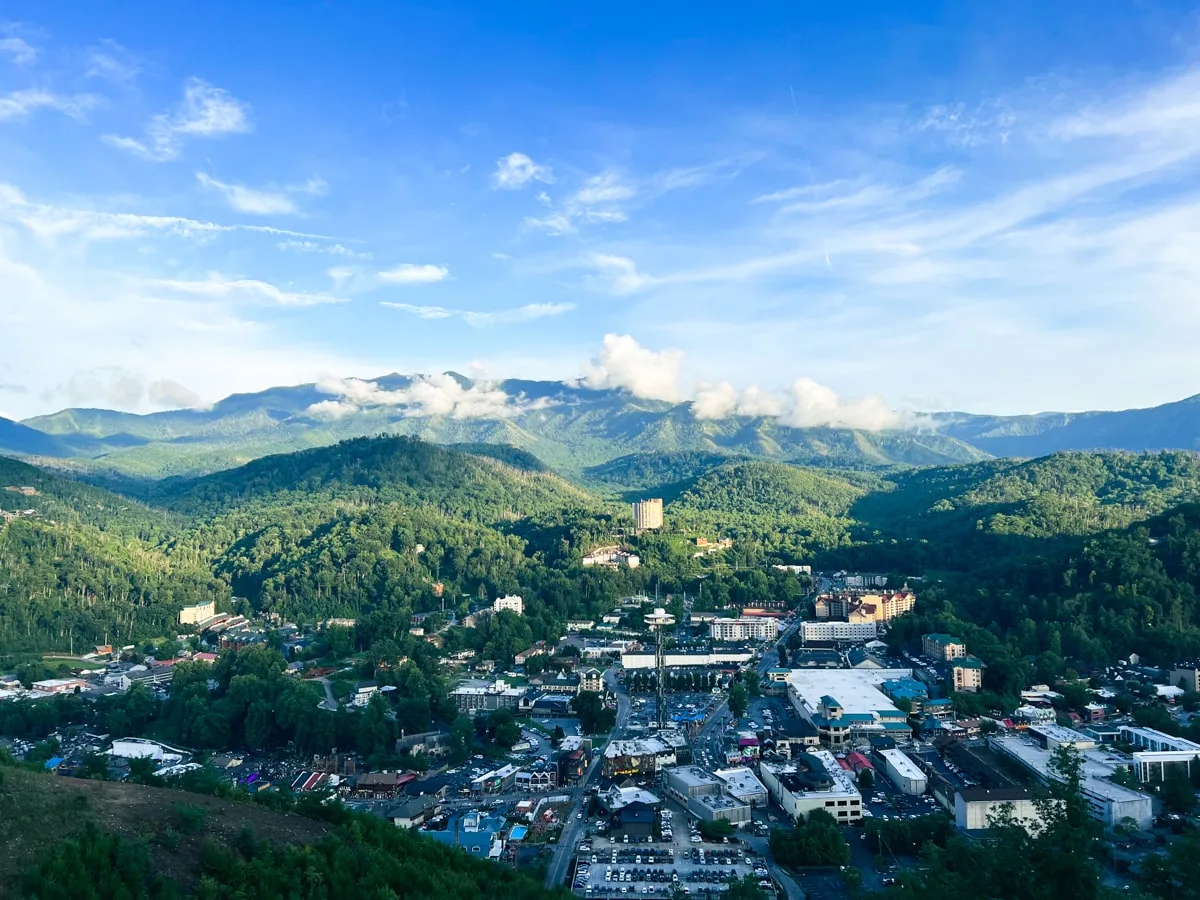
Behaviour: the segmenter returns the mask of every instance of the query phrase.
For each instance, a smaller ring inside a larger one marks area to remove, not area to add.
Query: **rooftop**
[[[902,751],[897,749],[880,750],[880,756],[887,761],[888,765],[904,778],[921,779],[925,777],[924,772]]]
[[[837,697],[845,714],[868,713],[874,715],[883,710],[897,711],[895,705],[879,688],[884,682],[912,677],[912,669],[828,669],[792,670],[789,681],[792,688],[805,702],[811,712],[815,712],[818,699],[824,696]]]
[[[1108,780],[1118,767],[1126,765],[1127,759],[1101,749],[1080,750],[1084,791],[1100,798],[1117,802],[1125,802],[1148,799],[1146,794],[1121,786]],[[991,736],[990,742],[1044,777],[1051,777],[1049,765],[1053,755],[1051,751],[1042,748],[1030,738],[1016,735]]]
[[[743,796],[751,794],[766,794],[766,788],[750,769],[746,767],[738,767],[730,769],[716,770],[713,774],[725,784],[728,791],[735,796]]]

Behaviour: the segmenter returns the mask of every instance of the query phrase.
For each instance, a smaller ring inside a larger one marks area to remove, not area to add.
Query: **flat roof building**
[[[903,793],[914,796],[919,796],[925,793],[927,786],[927,781],[924,771],[900,749],[886,749],[878,752],[878,757],[882,760],[885,773],[895,786]]]
[[[821,743],[833,747],[841,747],[875,735],[891,733],[902,739],[910,739],[912,732],[906,716],[881,689],[883,682],[912,678],[912,669],[816,669],[793,671],[789,679],[788,696],[799,714],[816,727]]]
[[[1081,765],[1081,792],[1088,805],[1090,815],[1110,828],[1125,819],[1133,820],[1138,828],[1144,830],[1150,827],[1153,821],[1153,801],[1149,795],[1114,783],[1111,778],[1118,768],[1128,768],[1128,760],[1105,750],[1093,747],[1079,750]],[[1015,735],[1000,735],[987,738],[989,747],[1000,754],[1021,764],[1046,784],[1059,777],[1049,767],[1054,754],[1032,736]]]
[[[839,765],[835,757],[826,750],[800,754],[788,763],[762,762],[759,769],[760,777],[770,796],[793,820],[808,817],[813,810],[821,809],[828,813],[840,824],[851,823],[862,819],[862,798],[855,784],[853,776]]]
[[[710,625],[710,635],[713,640],[734,642],[774,640],[779,635],[778,619],[765,617],[743,617],[735,618],[715,618]]]
[[[736,767],[715,770],[713,774],[724,786],[725,793],[751,807],[767,806],[768,794],[766,788],[749,767]]]
[[[989,829],[996,819],[1007,812],[1015,823],[1022,825],[1028,832],[1035,833],[1045,824],[1042,813],[1031,792],[1024,788],[1012,787],[995,789],[975,788],[965,788],[956,792],[954,802],[955,824],[961,829],[968,831],[979,831]]]

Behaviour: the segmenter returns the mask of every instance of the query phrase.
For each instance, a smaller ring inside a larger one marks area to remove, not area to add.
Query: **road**
[[[322,684],[325,694],[325,700],[319,705],[324,709],[334,711],[338,710],[338,704],[332,692],[331,683],[328,677],[322,677],[317,680]]]
[[[569,792],[573,802],[547,871],[546,886],[553,887],[563,883],[576,846],[587,819],[578,815],[585,810],[589,797],[586,792],[587,788],[597,775],[603,756],[603,747],[594,747],[592,762],[578,785]],[[610,740],[623,737],[630,710],[629,699],[616,680],[616,666],[607,669],[604,676],[607,688],[617,699],[617,713],[615,725],[610,735]]]

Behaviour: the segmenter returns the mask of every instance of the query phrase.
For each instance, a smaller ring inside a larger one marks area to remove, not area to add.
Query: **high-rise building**
[[[767,617],[745,617],[737,619],[727,618],[715,618],[710,624],[711,637],[715,640],[737,642],[753,640],[769,640],[778,637],[778,620]]]
[[[654,498],[633,502],[632,507],[636,529],[641,530],[657,529],[663,527],[663,502],[661,498]]]
[[[953,688],[956,692],[978,692],[982,686],[982,673],[983,665],[981,661],[972,655],[953,660],[950,664]]]

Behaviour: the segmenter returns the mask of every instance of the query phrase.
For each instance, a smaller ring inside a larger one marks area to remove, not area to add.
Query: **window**
[[[837,806],[842,807],[847,806],[848,801],[844,800],[839,800],[841,801],[837,801]]]

